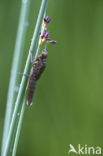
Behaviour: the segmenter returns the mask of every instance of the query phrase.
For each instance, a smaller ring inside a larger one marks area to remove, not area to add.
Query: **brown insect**
[[[46,61],[48,56],[48,52],[44,49],[40,55],[40,57],[39,55],[36,59],[32,60],[32,67],[31,72],[29,78],[27,90],[27,105],[30,106],[32,105],[33,98],[37,82],[38,78],[39,79],[43,72],[46,66]]]

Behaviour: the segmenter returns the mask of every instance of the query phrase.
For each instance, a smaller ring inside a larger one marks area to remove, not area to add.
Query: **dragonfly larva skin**
[[[46,65],[46,62],[48,54],[47,51],[42,51],[41,55],[40,53],[40,56],[37,57],[36,60],[33,61],[33,65],[31,71],[28,83],[27,92],[27,105],[30,106],[32,105],[33,97],[34,95],[37,82],[37,81],[40,77],[45,69]]]

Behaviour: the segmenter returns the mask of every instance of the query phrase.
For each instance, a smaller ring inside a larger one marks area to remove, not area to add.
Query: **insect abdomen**
[[[33,75],[31,75],[28,83],[27,94],[27,105],[31,106],[32,104],[32,102],[35,90],[36,86],[36,82],[37,84],[36,79]]]

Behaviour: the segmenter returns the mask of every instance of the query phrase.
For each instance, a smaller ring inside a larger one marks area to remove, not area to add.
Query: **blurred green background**
[[[27,106],[25,113],[18,147],[17,156],[67,156],[69,148],[69,144],[73,144],[76,149],[78,144],[92,146],[96,147],[97,146],[103,147],[103,0],[49,0],[47,12],[47,15],[51,17],[52,21],[48,27],[51,33],[51,37],[57,41],[57,44],[53,46],[49,44],[48,49],[49,56],[46,70],[42,77],[38,82],[35,96],[33,106],[29,108]],[[10,72],[17,30],[21,0],[0,0],[0,141],[2,136],[4,118],[6,103]],[[40,6],[41,0],[32,0],[29,19],[29,25],[27,34],[24,58],[22,69],[23,70],[31,40],[35,24]]]

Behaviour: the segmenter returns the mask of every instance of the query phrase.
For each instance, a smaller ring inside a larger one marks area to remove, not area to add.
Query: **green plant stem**
[[[37,58],[41,48],[41,47],[40,43],[37,48],[37,49],[35,56],[35,60]]]
[[[9,152],[11,143],[12,141],[12,135],[14,131],[15,127],[15,124],[17,120],[18,120],[17,115],[19,111],[20,105],[21,107],[21,102],[23,99],[24,94],[27,82],[27,78],[24,76],[23,75],[21,82],[20,87],[16,101],[14,111],[12,117],[10,128],[8,136],[6,143],[6,144],[3,156],[7,156]],[[34,49],[36,45],[39,34],[41,27],[41,26],[43,19],[44,15],[47,5],[48,0],[42,0],[41,6],[39,14],[36,25],[35,29],[31,43],[31,44],[27,60],[24,71],[24,73],[28,73],[30,65],[30,51],[31,53]]]
[[[26,32],[28,23],[28,17],[30,5],[30,0],[25,1],[27,2],[22,1],[22,5],[21,7],[19,23],[18,28],[16,41],[15,45],[14,54],[12,65],[10,80],[8,94],[6,110],[5,116],[4,127],[2,142],[2,149],[1,156],[3,153],[4,149],[8,134],[10,126],[10,124],[11,120],[14,107],[15,101],[17,95],[16,88],[18,80],[17,72],[20,71],[20,70],[22,59],[24,48]]]
[[[23,120],[24,113],[25,109],[26,99],[26,94],[25,94],[22,106],[19,120],[16,133],[14,145],[13,149],[12,156],[16,156],[16,153],[19,139],[21,128]]]
[[[16,156],[16,153],[19,139],[20,133],[21,128],[24,114],[25,108],[26,99],[26,95],[24,95],[24,99],[23,104],[21,110],[20,117],[18,123],[16,134],[14,144],[12,156]],[[35,60],[38,55],[40,51],[41,47],[41,46],[39,43],[37,49],[35,56]]]
[[[12,155],[12,156],[16,156],[16,153],[19,139],[21,128],[24,114],[25,108],[26,99],[26,95],[25,93],[24,98],[23,105],[22,106],[20,116],[18,123],[16,134],[14,144]],[[41,45],[39,44],[36,52],[35,59],[37,57],[40,51]]]

